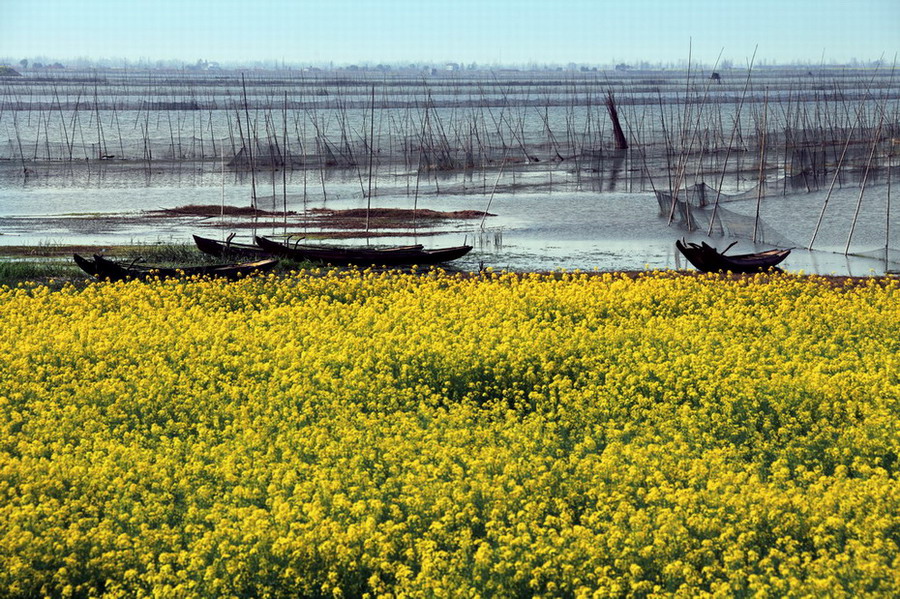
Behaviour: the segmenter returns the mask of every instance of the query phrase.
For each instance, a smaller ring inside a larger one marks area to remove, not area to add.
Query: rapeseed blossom
[[[122,597],[471,596],[886,596],[900,594],[900,289],[896,280],[837,285],[813,277],[760,275],[735,280],[650,273],[637,277],[580,274],[464,276],[333,271],[248,279],[235,283],[205,280],[102,284],[52,291],[38,285],[0,291],[0,596]]]

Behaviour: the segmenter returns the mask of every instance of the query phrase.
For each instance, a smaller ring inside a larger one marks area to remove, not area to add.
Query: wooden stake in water
[[[710,236],[715,222],[720,201],[721,195],[721,191],[726,173],[728,161],[733,148],[742,110],[751,79],[751,75],[758,47],[757,45],[748,65],[748,73],[734,119],[731,135],[727,146],[720,179],[717,188],[716,196],[706,235]]]
[[[812,236],[807,248],[811,250],[815,241],[824,218],[825,213],[831,196],[844,162],[845,157],[855,129],[859,121],[860,113],[858,110],[856,119],[852,124],[839,159],[837,163],[833,177],[824,201]]]
[[[873,138],[871,150],[868,158],[860,191],[855,209],[854,217],[852,221],[845,249],[844,256],[848,255],[851,242],[859,216],[861,205],[869,174],[871,165],[880,135],[884,117],[883,112]]]
[[[628,145],[626,137],[621,126],[612,91],[611,89],[607,91],[606,106],[612,123],[616,148],[618,150],[624,150],[628,149]]]
[[[94,107],[97,120],[98,150],[98,154],[95,158],[101,159],[106,153],[103,142],[102,125],[100,116],[97,86],[95,81],[94,92]]]
[[[251,174],[251,206],[255,211],[257,207],[256,187],[255,182],[255,167],[252,148],[253,142],[249,114],[246,86],[243,72],[241,76],[242,82],[245,117],[247,125],[247,145]]]
[[[885,257],[886,263],[889,259],[891,214],[891,186],[892,178],[893,146],[890,148],[888,158],[888,178],[887,185],[886,208],[885,250]]]
[[[368,235],[369,230],[369,221],[371,205],[373,168],[374,142],[374,119],[375,97],[375,89],[373,84],[371,91],[371,102],[369,148],[368,179],[368,187],[365,230]]]
[[[752,241],[757,242],[760,217],[761,201],[765,184],[765,168],[768,106],[768,88],[766,88],[764,103],[764,107],[759,154],[759,165],[758,186],[756,208]]]
[[[288,145],[287,112],[287,92],[284,93],[283,116],[282,114],[283,122],[282,159],[282,176],[283,198],[283,220],[284,232],[286,235],[287,223],[287,203],[286,176],[289,150]]]

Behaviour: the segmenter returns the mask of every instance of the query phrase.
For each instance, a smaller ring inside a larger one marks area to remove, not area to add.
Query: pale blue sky
[[[757,59],[772,62],[873,60],[883,57],[889,64],[900,49],[900,0],[440,0],[0,0],[0,60],[39,57],[62,60],[80,57],[95,59],[162,60],[179,59],[191,64],[200,58],[227,63],[277,60],[295,64],[365,64],[432,61],[488,64],[542,64],[638,62],[686,62],[690,48],[695,61],[712,64],[720,53],[742,65],[759,45]]]

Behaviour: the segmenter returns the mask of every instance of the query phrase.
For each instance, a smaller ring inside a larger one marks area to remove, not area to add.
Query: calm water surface
[[[519,271],[546,270],[629,270],[689,268],[673,245],[682,236],[723,248],[736,239],[686,232],[661,215],[653,192],[540,191],[486,194],[440,193],[434,184],[422,185],[418,199],[383,179],[371,204],[376,207],[490,211],[493,215],[481,220],[460,220],[442,224],[437,231],[425,228],[400,237],[380,237],[375,243],[401,244],[415,241],[431,248],[466,243],[476,246],[469,256],[452,264],[465,271],[486,267]],[[180,182],[171,176],[143,182],[94,179],[91,189],[80,185],[58,186],[46,181],[0,188],[0,245],[189,243],[192,232],[218,238],[237,231],[236,240],[249,240],[252,230],[233,227],[233,221],[192,217],[147,219],[144,212],[193,204],[248,206],[250,194],[249,181],[211,174],[181,174]],[[732,254],[767,249],[774,245],[797,248],[783,264],[784,269],[811,273],[869,275],[897,269],[897,264],[885,261],[884,244],[896,245],[900,232],[896,217],[887,235],[889,186],[877,185],[867,189],[860,202],[858,185],[839,189],[828,196],[826,191],[764,198],[758,205],[770,245],[740,238]],[[327,199],[323,199],[320,181],[300,180],[295,172],[287,187],[288,210],[363,208],[367,205],[355,174],[327,182]],[[259,207],[281,210],[284,192],[279,179],[273,192],[272,184],[263,180],[258,183]],[[753,198],[722,204],[731,213],[755,218],[758,202]],[[843,255],[851,226],[853,230],[850,252],[867,256]],[[805,250],[821,217],[814,251]],[[260,234],[283,233],[270,227],[257,230]],[[362,239],[342,243],[365,243]]]

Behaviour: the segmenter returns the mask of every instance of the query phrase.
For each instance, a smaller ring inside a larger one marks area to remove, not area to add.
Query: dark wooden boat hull
[[[256,245],[231,242],[229,241],[224,242],[216,240],[193,235],[193,239],[197,248],[202,252],[209,255],[220,258],[240,258],[254,260],[270,257],[270,255]]]
[[[193,235],[194,243],[200,251],[209,255],[222,258],[237,258],[258,259],[274,255],[259,246],[255,245],[231,242],[225,242]],[[380,252],[386,252],[420,250],[424,247],[420,245],[401,246],[376,250]],[[310,254],[322,250],[318,248],[304,245],[291,245],[290,247],[309,248]]]
[[[77,254],[73,254],[73,258],[76,264],[85,272],[89,275],[93,277],[97,277],[97,269],[96,264],[94,260],[85,258],[76,253]]]
[[[758,253],[727,256],[705,243],[697,244],[680,240],[676,240],[676,247],[694,267],[703,272],[757,273],[776,268],[789,255],[791,250],[783,250],[775,249]]]
[[[98,255],[94,256],[92,261],[74,253],[73,257],[77,265],[89,275],[102,280],[116,281],[133,279],[142,280],[150,278],[183,278],[195,276],[222,277],[234,280],[256,273],[269,271],[278,263],[277,259],[265,259],[247,263],[177,268],[155,267],[132,265],[126,266]]]
[[[255,237],[255,243],[264,250],[274,255],[301,261],[309,261],[320,262],[337,266],[396,266],[433,265],[458,259],[471,251],[472,246],[461,246],[428,250],[424,249],[420,246],[412,246],[384,249],[365,249],[327,248],[304,246],[292,246],[260,237]]]

